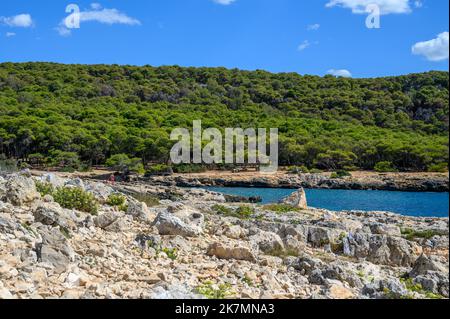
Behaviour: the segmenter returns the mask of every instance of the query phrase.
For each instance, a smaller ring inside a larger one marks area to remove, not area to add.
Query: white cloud
[[[4,24],[10,27],[23,27],[25,28],[33,26],[33,22],[32,18],[30,14],[19,14],[19,15],[8,17],[0,17],[0,24]]]
[[[317,24],[312,24],[307,26],[307,30],[312,31],[318,30],[320,28],[320,24],[315,23]]]
[[[345,69],[331,69],[327,71],[327,74],[330,74],[337,77],[348,77],[346,78],[352,77],[352,76],[351,72]]]
[[[95,10],[99,10],[102,9],[102,5],[98,3],[91,3],[91,8]]]
[[[430,61],[441,61],[449,59],[449,32],[443,32],[437,36],[437,38],[428,41],[420,42],[416,43],[412,48],[412,53],[416,55],[422,55],[426,57]]]
[[[7,32],[6,35],[6,37],[12,37],[16,36],[16,33],[12,32]]]
[[[366,9],[368,5],[378,5],[380,9],[380,13],[385,15],[390,14],[399,14],[410,13],[412,10],[410,4],[411,0],[330,0],[325,6],[329,8],[339,6],[344,8],[351,9],[353,13],[358,14],[363,14],[367,13]],[[419,0],[415,2],[420,2]]]
[[[115,24],[134,25],[141,25],[140,21],[125,14],[116,9],[111,9],[103,8],[99,3],[92,3],[91,6],[91,10],[83,11],[79,11],[79,19],[80,25],[85,22],[97,22],[103,24],[111,25]],[[67,18],[64,18],[56,29],[61,36],[69,36],[71,33],[71,29],[66,26],[65,22]],[[72,16],[76,14],[73,12]]]
[[[229,5],[236,1],[237,0],[213,0],[215,3],[223,5]]]
[[[311,43],[307,40],[304,41],[299,45],[297,49],[299,50],[297,51],[302,51],[306,49],[311,46]]]

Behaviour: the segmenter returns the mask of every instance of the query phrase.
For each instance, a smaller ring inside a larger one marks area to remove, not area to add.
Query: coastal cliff
[[[360,298],[449,298],[449,249],[448,218],[413,218],[385,212],[370,212],[352,211],[332,212],[322,209],[302,208],[281,204],[265,205],[227,203],[223,195],[208,190],[146,185],[141,183],[108,185],[94,181],[60,177],[50,174],[34,177],[26,172],[0,177],[0,298],[230,298],[322,298],[337,299]]]

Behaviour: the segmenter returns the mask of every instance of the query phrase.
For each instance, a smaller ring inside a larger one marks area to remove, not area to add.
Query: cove
[[[361,190],[310,189],[306,189],[308,204],[311,207],[321,208],[336,211],[351,210],[374,211],[386,211],[408,216],[425,217],[449,217],[449,193],[419,192],[404,192]],[[262,204],[275,203],[284,197],[292,193],[293,189],[265,188],[216,187],[203,187],[206,189],[231,195],[250,196],[260,196],[263,200]]]

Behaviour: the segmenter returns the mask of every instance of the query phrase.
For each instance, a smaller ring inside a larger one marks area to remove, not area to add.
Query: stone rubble
[[[0,177],[0,299],[92,299],[103,298],[126,299],[169,299],[180,298],[197,299],[215,296],[252,299],[267,298],[333,299],[406,298],[449,298],[449,253],[448,218],[414,218],[383,212],[369,212],[353,211],[334,212],[306,207],[306,199],[298,191],[292,197],[297,208],[288,213],[275,213],[262,205],[244,204],[254,210],[252,217],[225,213],[236,211],[240,203],[226,203],[224,195],[200,189],[191,190],[173,187],[142,185],[111,185],[80,179],[65,179],[55,174],[33,177],[21,173]],[[36,191],[35,180],[50,183],[56,187],[80,187],[94,194],[100,204],[98,213],[95,217],[87,213],[63,208],[48,195],[42,196]],[[108,197],[115,192],[122,192],[127,199],[128,208],[125,212],[106,204]],[[159,205],[150,206],[131,197],[133,192],[159,197]],[[433,232],[431,236],[410,238],[401,233],[405,229]]]

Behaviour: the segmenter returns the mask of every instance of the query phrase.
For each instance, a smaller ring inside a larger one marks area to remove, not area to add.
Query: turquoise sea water
[[[339,190],[317,189],[306,189],[308,206],[327,209],[335,211],[348,210],[379,211],[388,211],[404,215],[412,216],[433,217],[449,217],[449,193],[415,192],[372,191],[366,190]],[[209,187],[206,189],[227,194],[245,196],[261,196],[264,203],[274,203],[295,191],[291,189],[260,188],[216,187]]]

